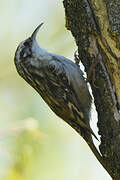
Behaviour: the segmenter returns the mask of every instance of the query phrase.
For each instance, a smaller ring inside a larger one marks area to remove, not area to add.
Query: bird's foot
[[[81,65],[79,65],[80,61],[77,51],[78,53],[78,51],[77,49],[74,54],[74,58],[75,64],[79,66]]]

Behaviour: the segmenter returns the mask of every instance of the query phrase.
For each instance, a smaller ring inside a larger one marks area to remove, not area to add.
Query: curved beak
[[[41,23],[34,31],[31,36],[32,41],[33,40],[36,40],[36,36],[38,31],[39,31],[40,27],[45,23]]]

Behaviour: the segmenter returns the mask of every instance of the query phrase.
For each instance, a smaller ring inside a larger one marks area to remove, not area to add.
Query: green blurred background
[[[43,101],[41,98],[24,80],[20,78],[16,71],[13,60],[16,48],[21,41],[29,37],[38,24],[44,21],[44,26],[42,26],[37,38],[40,46],[52,52],[60,54],[72,59],[74,53],[77,48],[70,32],[65,29],[65,16],[62,1],[56,0],[48,0],[44,1],[40,0],[0,0],[0,43],[1,41],[0,50],[0,118],[0,180],[76,180],[109,180],[111,179],[93,155],[84,141],[75,131],[53,113]],[[93,116],[95,115],[93,110]]]

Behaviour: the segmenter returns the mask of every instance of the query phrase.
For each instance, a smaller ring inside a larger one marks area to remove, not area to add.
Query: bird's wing
[[[67,59],[67,61],[64,59],[60,61],[60,57],[58,60],[56,57],[53,57],[52,60],[47,63],[45,67],[45,71],[47,74],[50,81],[57,86],[63,87],[66,92],[67,89],[67,102],[69,107],[73,112],[74,115],[76,119],[76,123],[78,123],[81,127],[86,128],[87,128],[90,133],[98,140],[96,136],[90,127],[90,119],[89,115],[91,104],[92,99],[90,94],[82,72],[77,65],[72,62],[69,63]],[[48,70],[49,68],[49,72]]]
[[[59,59],[56,58],[56,55],[54,58],[53,56],[51,61],[47,61],[47,63],[46,64],[44,60],[44,71],[49,79],[55,86],[59,86],[63,88],[67,91],[68,89],[68,94],[67,96],[69,104],[69,106],[79,113],[82,118],[84,119],[83,111],[87,111],[85,113],[89,112],[90,106],[91,104],[89,103],[91,98],[90,94],[89,93],[87,85],[84,79],[82,71],[79,68],[79,67],[69,60]],[[86,116],[89,116],[89,114],[86,114]],[[88,121],[87,119],[86,121]]]
[[[62,104],[68,103],[65,105],[70,108],[72,113],[76,120],[75,123],[76,123],[81,126],[79,127],[87,128],[89,132],[93,134],[96,137],[91,129],[89,123],[89,119],[90,121],[89,115],[91,103],[91,97],[89,93],[87,85],[84,79],[82,71],[80,70],[78,66],[71,62],[67,61],[63,59],[57,58],[53,56],[50,61],[47,59],[42,61],[42,62],[38,59],[36,68],[30,66],[29,70],[33,77],[35,82],[35,79],[39,81],[43,78],[42,84],[43,82],[45,86],[51,88],[45,92],[50,93],[52,93],[49,91],[53,91],[52,96],[55,92],[54,98],[56,95],[56,99],[52,100],[53,101],[57,102],[58,101],[62,101],[61,105]],[[40,91],[40,85],[39,88],[36,88],[33,86],[39,93]],[[52,97],[47,97],[50,98]]]
[[[52,58],[52,60],[47,63],[46,68],[47,68],[51,71],[47,71],[46,69],[46,72],[50,72],[49,78],[55,83],[57,82],[58,85],[61,85],[66,86],[72,90],[76,97],[76,99],[73,99],[74,103],[76,102],[76,106],[78,107],[78,110],[80,105],[81,105],[80,110],[82,106],[83,107],[87,106],[90,98],[91,98],[90,94],[88,90],[87,83],[86,84],[85,80],[83,76],[83,73],[79,67],[70,60],[61,58],[60,60],[61,55],[58,60],[56,57],[56,56]]]

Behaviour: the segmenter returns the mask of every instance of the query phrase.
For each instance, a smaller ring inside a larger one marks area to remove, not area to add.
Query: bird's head
[[[21,42],[18,47],[16,51],[14,61],[15,59],[15,64],[17,63],[21,63],[19,62],[23,61],[28,58],[34,57],[34,55],[39,48],[39,45],[37,44],[36,37],[37,33],[42,25],[44,24],[42,22],[34,31],[31,36],[27,39]]]

